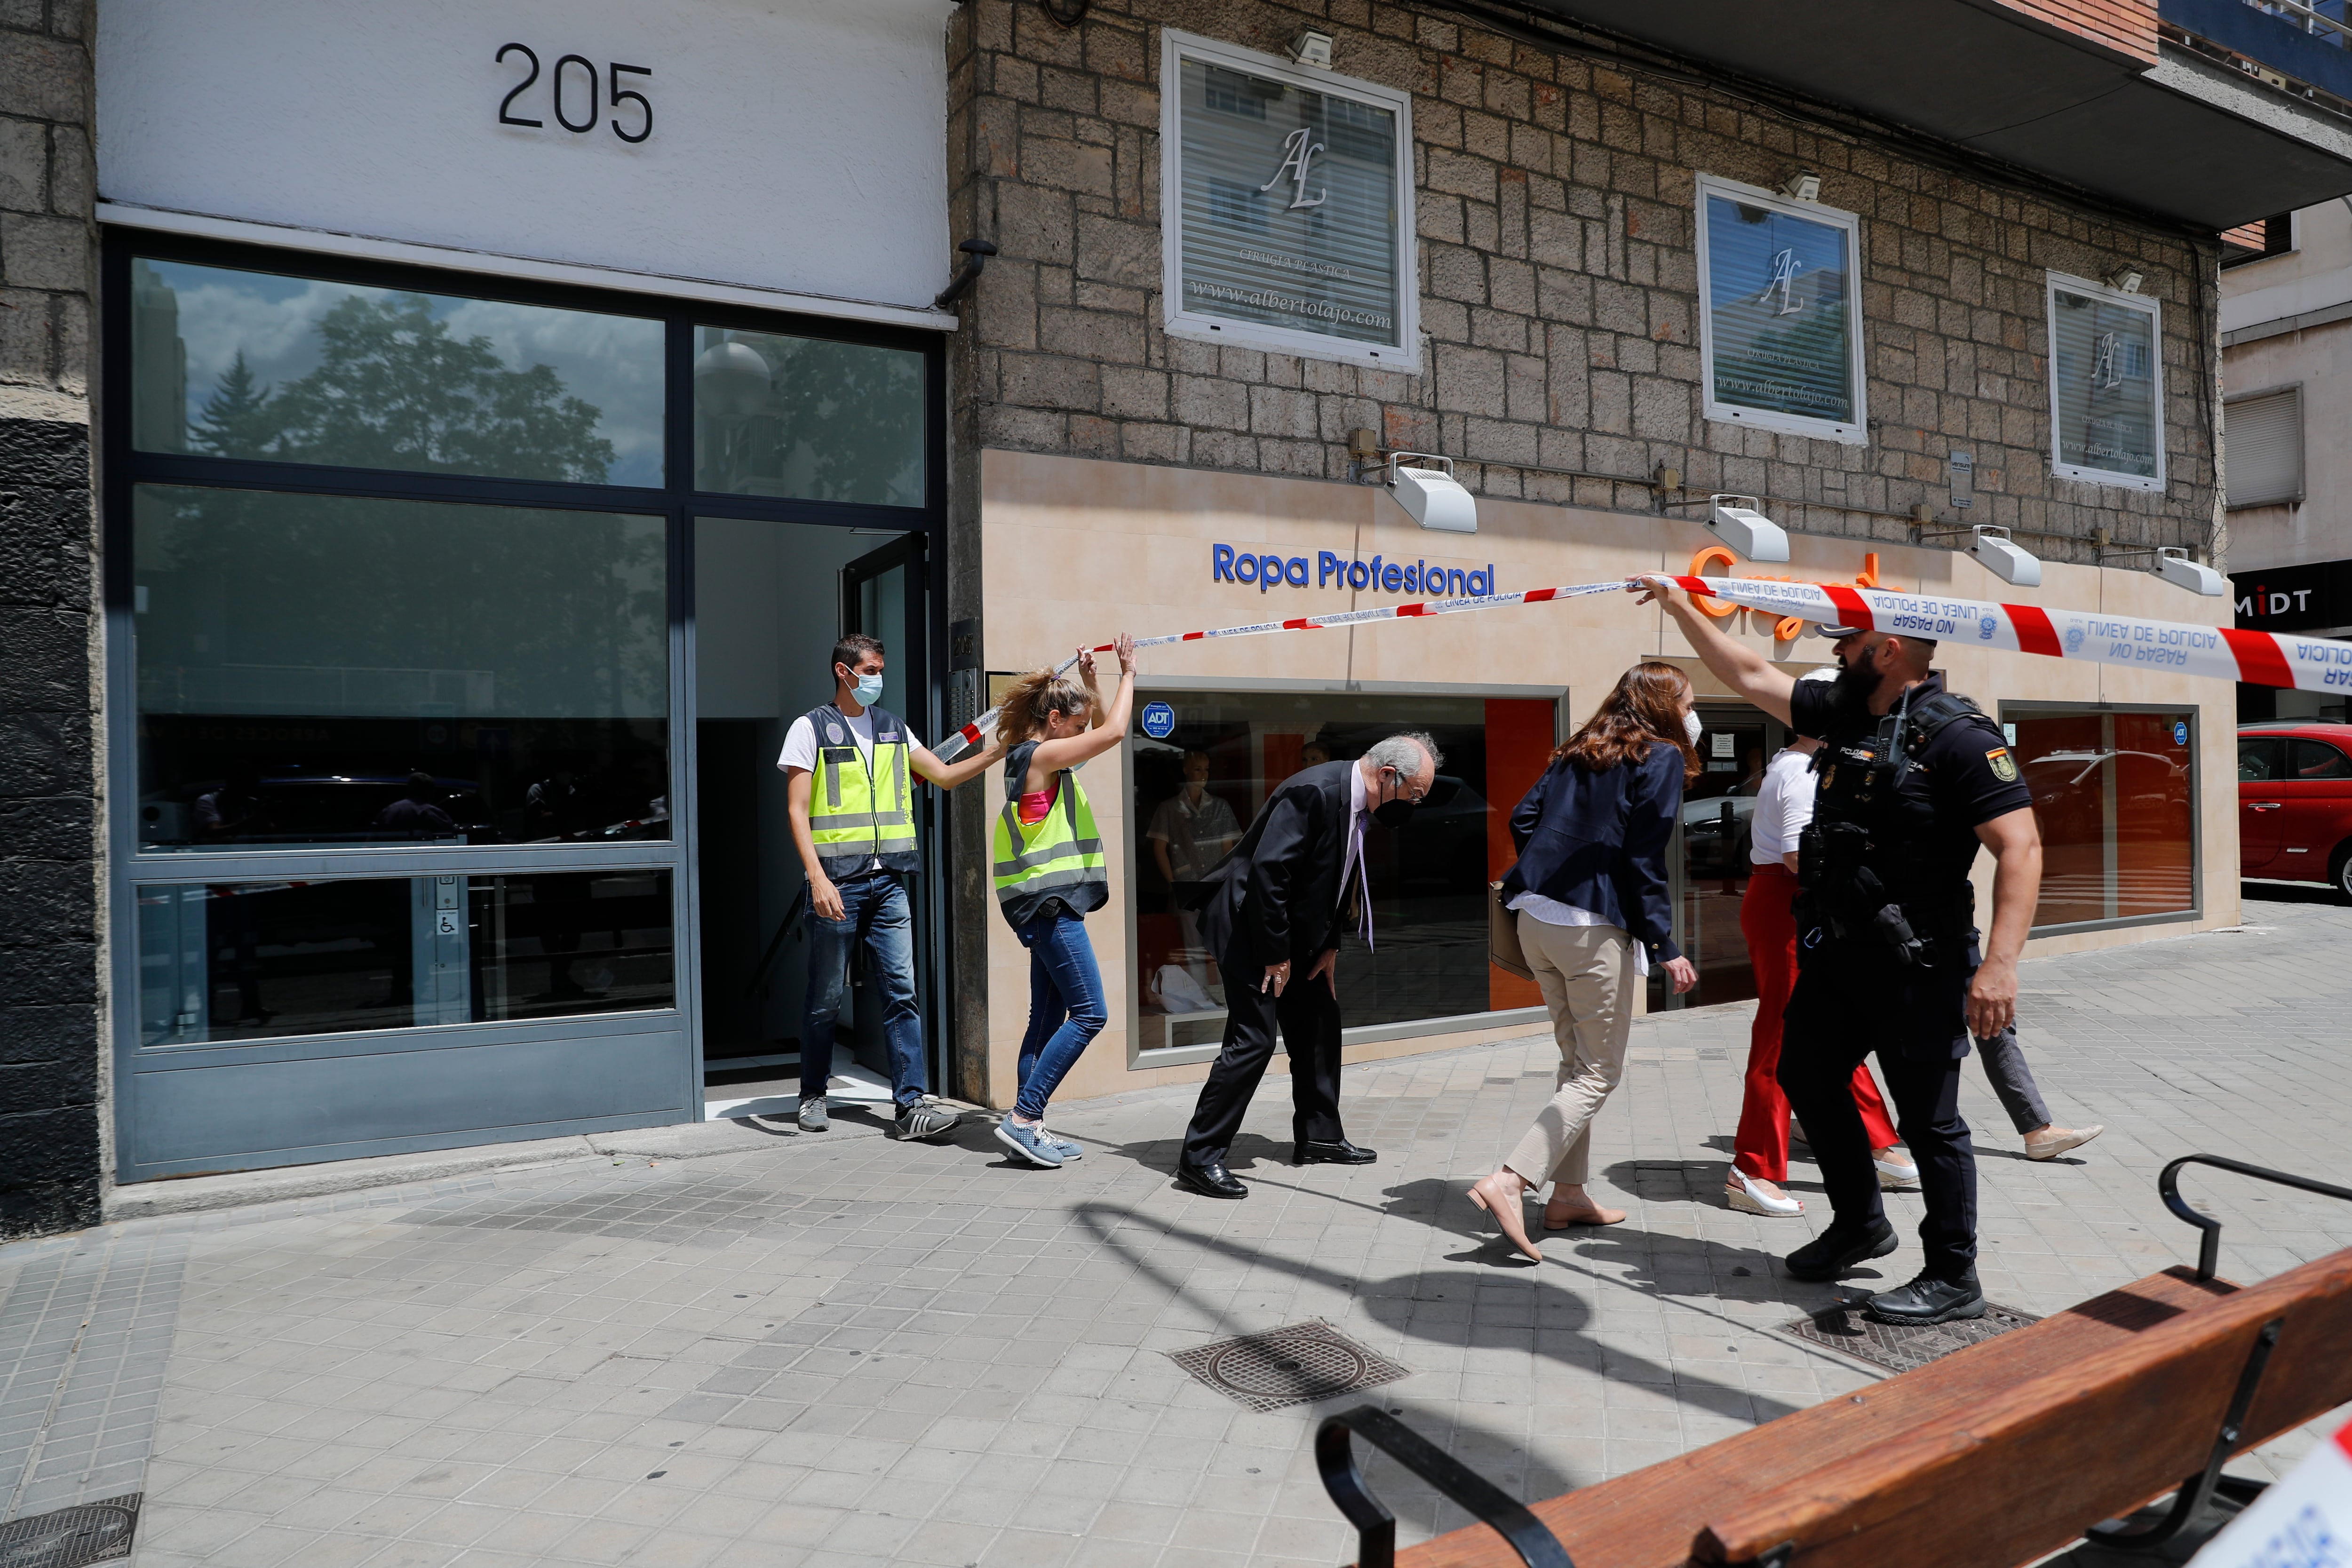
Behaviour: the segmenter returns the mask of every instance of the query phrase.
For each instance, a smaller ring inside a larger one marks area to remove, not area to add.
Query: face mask
[[[1381,826],[1393,830],[1402,827],[1412,819],[1417,802],[1400,797],[1384,801],[1375,807],[1371,814],[1373,820]]]
[[[869,706],[877,701],[883,691],[884,675],[877,673],[856,675],[852,689],[854,697],[861,706]]]
[[[1688,744],[1696,747],[1703,734],[1703,724],[1696,710],[1691,710],[1684,715],[1683,725],[1685,736]]]

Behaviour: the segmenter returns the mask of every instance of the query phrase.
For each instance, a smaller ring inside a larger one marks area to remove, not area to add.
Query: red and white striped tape
[[[1692,592],[1768,614],[1932,638],[1950,643],[2305,690],[2352,692],[2352,642],[1996,602],[1910,595],[1841,584],[1668,575],[1658,577]]]
[[[2000,649],[2293,689],[2352,693],[2352,642],[1992,602],[1915,595],[1842,584],[1658,574],[1634,579],[1672,584],[1693,593],[1768,614]],[[1137,639],[1137,647],[1446,615],[1623,591],[1626,579],[1500,595],[1423,602]],[[999,713],[994,708],[945,738],[940,755],[957,756],[993,728]],[[1089,651],[1111,652],[1108,643]]]
[[[1532,604],[1625,590],[1624,579],[1599,583],[1536,589],[1517,593],[1428,601],[1140,638],[1133,645],[1139,649],[1163,645],[1351,626],[1386,620],[1433,616],[1525,604]],[[945,738],[938,753],[944,761],[959,755],[995,727],[999,710],[993,708]],[[1097,654],[1116,651],[1114,644],[1104,644],[1087,650]],[[1058,668],[1065,672],[1077,661],[1075,656]]]

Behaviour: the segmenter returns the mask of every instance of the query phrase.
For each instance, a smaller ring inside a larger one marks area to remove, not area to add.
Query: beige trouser
[[[1548,1180],[1573,1185],[1584,1184],[1589,1174],[1590,1126],[1599,1109],[1622,1079],[1632,1023],[1636,980],[1634,949],[1625,930],[1606,926],[1570,927],[1549,924],[1522,910],[1517,917],[1519,940],[1549,1011],[1561,1058],[1555,1096],[1504,1163],[1537,1188]]]

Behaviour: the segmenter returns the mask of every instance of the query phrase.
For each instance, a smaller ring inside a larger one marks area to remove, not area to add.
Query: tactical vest
[[[866,710],[874,735],[871,768],[845,717],[833,705],[824,705],[807,714],[817,741],[817,766],[812,780],[809,823],[819,861],[828,878],[836,880],[877,870],[904,874],[919,868],[910,790],[909,752],[904,724],[894,715],[875,705]]]
[[[1043,898],[1059,896],[1078,914],[1101,907],[1108,896],[1104,847],[1090,805],[1073,771],[1059,772],[1057,797],[1043,820],[1033,826],[1020,822],[1016,780],[992,833],[992,857],[994,889],[1003,911],[1016,929],[1033,918]]]
[[[1813,817],[1799,837],[1801,954],[1827,942],[1862,946],[1897,965],[1932,967],[1959,962],[1973,906],[1973,888],[1965,877],[1938,880],[1926,856],[1936,814],[1916,765],[1930,741],[1950,723],[1983,713],[1968,698],[1940,690],[1916,701],[1899,703],[1868,732],[1825,738],[1812,763],[1818,778]]]

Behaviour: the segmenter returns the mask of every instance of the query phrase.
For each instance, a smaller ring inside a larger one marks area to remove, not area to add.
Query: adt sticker
[[[2184,721],[2177,721],[2172,729],[2173,744],[2185,746],[2188,742],[2189,735],[2189,728]]]
[[[1140,726],[1145,734],[1152,738],[1164,740],[1172,733],[1176,723],[1176,717],[1172,706],[1163,701],[1153,701],[1146,704],[1142,710]]]

